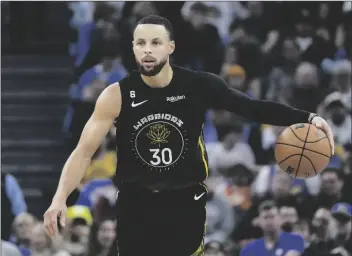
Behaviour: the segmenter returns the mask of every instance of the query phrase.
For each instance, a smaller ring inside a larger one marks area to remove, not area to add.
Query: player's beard
[[[152,69],[148,70],[145,69],[142,63],[136,60],[138,67],[138,68],[142,75],[150,77],[153,76],[157,75],[160,72],[167,62],[167,58],[164,59],[163,59],[158,63],[156,63]]]

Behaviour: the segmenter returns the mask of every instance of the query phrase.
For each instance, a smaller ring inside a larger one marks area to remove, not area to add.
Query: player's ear
[[[133,39],[132,44],[132,49],[135,54],[135,48],[134,45],[135,47],[134,41]]]
[[[174,52],[175,48],[175,41],[171,40],[173,41],[170,41],[169,45],[170,43],[170,49],[169,54],[172,54]]]

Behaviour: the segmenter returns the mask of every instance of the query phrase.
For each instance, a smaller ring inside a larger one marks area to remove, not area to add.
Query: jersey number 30
[[[159,149],[150,149],[150,152],[153,152],[153,160],[150,161],[150,163],[156,166],[157,165],[161,164],[168,165],[172,163],[172,152],[170,148],[165,148],[161,150]]]

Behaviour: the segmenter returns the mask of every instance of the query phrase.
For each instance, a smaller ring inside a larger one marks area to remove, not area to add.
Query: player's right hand
[[[64,200],[58,199],[54,199],[52,203],[44,215],[44,224],[46,233],[51,237],[55,237],[58,232],[57,219],[57,217],[60,217],[60,224],[63,228],[65,225],[65,223],[67,211],[66,201]]]

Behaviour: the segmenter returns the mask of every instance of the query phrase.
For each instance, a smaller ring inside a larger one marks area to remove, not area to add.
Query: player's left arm
[[[249,97],[245,94],[237,90],[230,88],[223,79],[216,75],[203,72],[201,74],[204,82],[202,84],[205,95],[205,102],[207,102],[207,107],[218,109],[225,109],[253,121],[260,123],[278,126],[289,126],[298,123],[311,123],[325,132],[329,140],[333,155],[334,151],[334,142],[332,130],[324,119],[314,113],[309,112],[291,107],[277,102],[271,101],[254,99]]]

